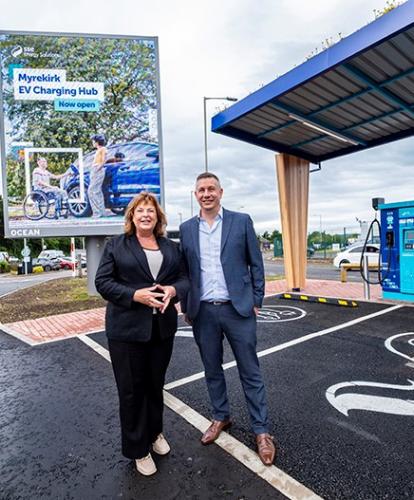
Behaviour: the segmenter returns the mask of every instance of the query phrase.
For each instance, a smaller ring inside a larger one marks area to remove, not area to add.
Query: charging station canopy
[[[316,163],[408,137],[414,135],[414,1],[409,1],[359,30],[226,109],[212,118],[212,131],[275,151],[292,155]]]

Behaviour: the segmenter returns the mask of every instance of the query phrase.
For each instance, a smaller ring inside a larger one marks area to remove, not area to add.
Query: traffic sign
[[[31,253],[30,247],[26,246],[22,249],[21,254],[24,257],[29,257]]]

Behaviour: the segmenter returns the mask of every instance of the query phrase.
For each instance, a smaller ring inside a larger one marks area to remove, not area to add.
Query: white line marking
[[[268,467],[263,465],[256,453],[239,441],[223,431],[215,443],[246,467],[268,483],[275,489],[279,491],[288,498],[292,500],[323,500],[319,496],[274,465]],[[202,433],[206,431],[211,422],[179,399],[164,390],[164,404]],[[99,344],[85,335],[79,335],[78,338],[87,345],[110,362],[109,352]]]
[[[103,357],[108,361],[111,362],[110,358],[109,351],[103,347],[98,343],[90,338],[86,335],[78,335],[78,338],[92,349]]]
[[[294,500],[300,500],[310,499],[315,500],[321,498],[305,486],[300,483],[277,467],[273,465],[269,467],[263,465],[255,452],[226,432],[222,432],[219,437],[215,442],[216,444],[250,470],[288,498]],[[207,430],[211,422],[176,397],[164,391],[164,404],[183,418],[194,427],[203,433]]]
[[[354,325],[359,323],[393,311],[404,306],[402,305],[396,305],[389,308],[349,321],[345,323],[303,336],[267,349],[257,353],[258,357],[262,357],[285,349],[293,346],[313,339]],[[204,378],[204,371],[203,371],[170,383],[165,386],[165,389],[169,390],[174,388],[194,381],[199,379]],[[236,360],[223,364],[223,369],[225,370],[237,366]]]
[[[193,334],[192,331],[177,331],[176,335],[174,336],[178,337],[182,337],[193,338]]]

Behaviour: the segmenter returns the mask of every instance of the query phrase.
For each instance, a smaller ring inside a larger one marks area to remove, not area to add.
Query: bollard
[[[370,294],[369,273],[369,260],[368,255],[364,255],[363,264],[364,287],[364,297],[366,300],[370,300]]]

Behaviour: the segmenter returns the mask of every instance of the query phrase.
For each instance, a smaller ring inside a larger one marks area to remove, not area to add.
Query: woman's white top
[[[163,256],[160,250],[158,249],[155,250],[143,248],[144,252],[146,255],[149,267],[154,280],[155,281],[161,267],[163,259]]]
[[[147,258],[148,264],[152,275],[154,280],[155,281],[161,267],[163,259],[163,255],[159,249],[154,250],[150,249],[142,248]],[[157,310],[156,308],[153,308],[153,314],[156,314]]]

